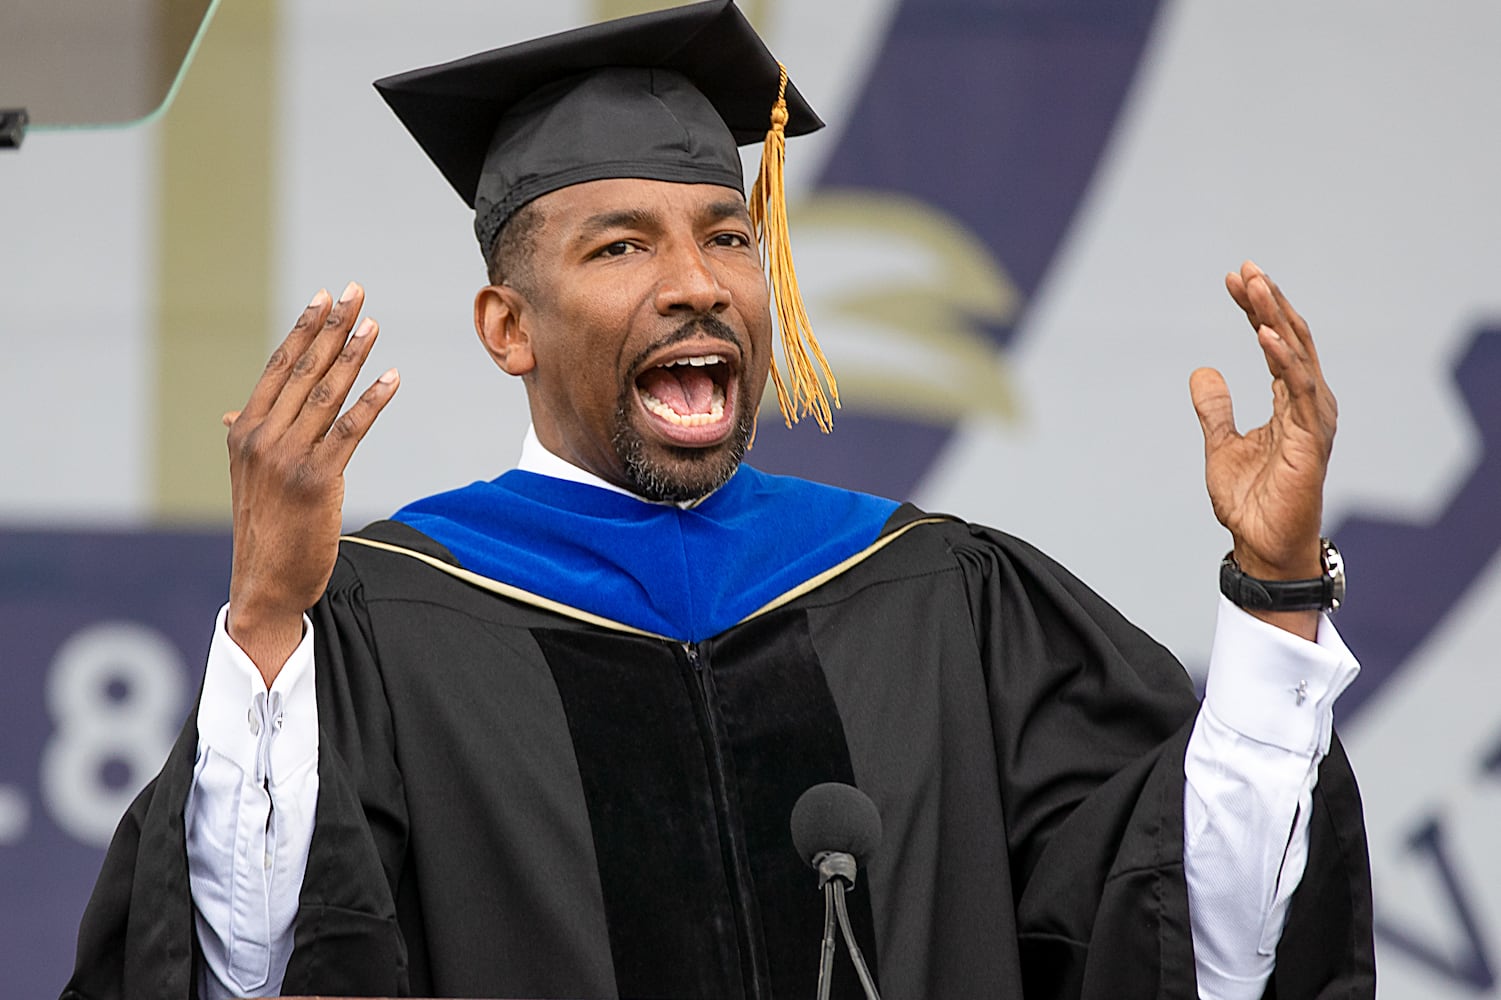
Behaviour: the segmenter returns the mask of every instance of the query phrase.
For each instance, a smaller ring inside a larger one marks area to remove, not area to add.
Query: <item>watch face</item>
[[[1326,538],[1322,540],[1323,546],[1322,558],[1326,576],[1330,582],[1329,603],[1328,610],[1333,611],[1338,609],[1344,602],[1346,591],[1346,578],[1343,557],[1332,541]]]

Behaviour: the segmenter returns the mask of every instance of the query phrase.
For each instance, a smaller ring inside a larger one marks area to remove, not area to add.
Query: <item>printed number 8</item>
[[[41,758],[41,793],[51,816],[63,830],[80,841],[95,846],[106,846],[121,815],[166,757],[178,726],[184,671],[176,648],[158,631],[132,622],[111,622],[92,625],[72,635],[57,652],[48,675],[47,706],[56,728]]]

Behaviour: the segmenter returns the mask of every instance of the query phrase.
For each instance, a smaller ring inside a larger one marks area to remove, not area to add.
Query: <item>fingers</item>
[[[1259,340],[1273,376],[1273,421],[1285,419],[1320,441],[1320,449],[1327,454],[1335,432],[1338,410],[1335,398],[1317,365],[1307,356],[1298,356],[1270,327],[1263,327],[1259,333]]]
[[[244,409],[225,413],[220,420],[228,430],[232,454],[255,440],[261,443],[281,441],[280,447],[290,454],[314,455],[342,470],[354,449],[394,393],[398,380],[394,369],[383,374],[341,418],[339,413],[372,349],[379,332],[378,324],[368,317],[354,325],[364,301],[364,290],[351,281],[336,303],[330,301],[326,290],[315,295],[282,345],[276,350]]]
[[[1262,326],[1275,324],[1283,319],[1275,297],[1271,292],[1272,284],[1270,279],[1253,261],[1245,260],[1239,271],[1226,273],[1225,280],[1227,289],[1238,306],[1242,309],[1254,331]]]
[[[1292,308],[1274,282],[1258,269],[1246,285],[1254,309],[1262,321],[1257,330],[1258,337],[1269,371],[1295,401],[1305,397],[1311,400],[1323,388],[1322,375],[1306,323]]]
[[[1308,326],[1275,282],[1252,261],[1246,260],[1238,271],[1226,275],[1226,288],[1255,328],[1268,370],[1273,377],[1274,413],[1290,410],[1298,423],[1310,428],[1329,422],[1332,399],[1324,380]]]
[[[1257,269],[1246,281],[1246,289],[1257,319],[1258,330],[1263,327],[1270,327],[1295,353],[1304,354],[1301,339],[1291,317],[1283,308],[1274,284],[1264,273]],[[1254,264],[1247,262],[1247,268],[1255,268]]]
[[[258,420],[269,411],[281,392],[295,363],[301,358],[323,325],[331,304],[331,298],[326,290],[320,289],[301,313],[289,334],[271,355],[242,412],[249,414],[252,420]]]
[[[1337,415],[1337,404],[1323,376],[1309,327],[1275,282],[1249,259],[1238,272],[1226,275],[1226,288],[1256,329],[1258,342],[1273,380],[1273,420],[1289,418],[1297,425],[1312,433],[1327,444],[1332,438]]]
[[[1318,364],[1317,351],[1308,324],[1292,305],[1276,282],[1263,274],[1263,278],[1270,290],[1280,312],[1286,319],[1291,334],[1296,338],[1298,350],[1309,357],[1314,364]]]
[[[1228,441],[1239,438],[1235,425],[1232,401],[1228,388],[1221,373],[1211,368],[1199,368],[1190,375],[1190,394],[1204,437],[1206,454],[1210,453]]]
[[[1239,274],[1226,275],[1227,288],[1256,330],[1269,325],[1301,357],[1306,357],[1317,367],[1318,359],[1309,327],[1276,283],[1251,260],[1243,263]]]
[[[298,439],[310,443],[320,440],[332,426],[373,346],[378,334],[378,323],[367,317],[361,320],[317,382],[308,389],[289,431]],[[292,382],[286,390],[283,400],[291,399]]]
[[[349,340],[360,341],[359,359],[361,364],[373,340],[373,329],[368,320],[356,329],[355,321],[363,304],[364,290],[355,282],[349,282],[338,300],[325,314],[321,325],[300,355],[294,359],[265,421],[274,434],[298,422],[304,439],[311,441],[326,431],[349,389],[359,368],[342,373],[343,389],[333,398],[334,385],[318,388],[337,361],[346,360]],[[314,414],[312,420],[303,420],[306,405],[311,401]],[[351,338],[352,328],[357,336]]]
[[[383,373],[356,401],[343,415],[333,422],[321,447],[327,460],[335,464],[341,470],[346,466],[353,452],[397,390],[400,381],[398,370],[392,368]]]
[[[1286,317],[1295,331],[1301,336],[1306,336],[1308,332],[1307,324],[1292,306],[1290,302],[1275,281],[1262,269],[1252,261],[1248,260],[1242,263],[1241,275],[1248,285],[1253,279],[1259,279],[1271,292],[1278,312]]]
[[[1241,273],[1235,272],[1228,272],[1225,276],[1225,282],[1227,290],[1237,305],[1241,308],[1252,328],[1256,329],[1259,325],[1254,308],[1247,289],[1245,280]]]

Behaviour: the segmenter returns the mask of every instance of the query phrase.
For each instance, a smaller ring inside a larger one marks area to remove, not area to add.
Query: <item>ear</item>
[[[474,305],[474,321],[477,334],[488,352],[502,370],[514,376],[521,376],[530,372],[536,365],[530,341],[529,324],[524,322],[526,306],[525,296],[511,285],[487,285],[477,293]]]

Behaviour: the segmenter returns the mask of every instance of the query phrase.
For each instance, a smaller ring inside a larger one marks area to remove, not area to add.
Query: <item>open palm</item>
[[[1231,398],[1223,377],[1215,369],[1201,368],[1191,375],[1190,391],[1203,431],[1205,444],[1206,482],[1216,516],[1232,534],[1236,559],[1249,575],[1266,579],[1298,579],[1318,576],[1322,490],[1336,427],[1337,403],[1323,376],[1309,328],[1274,282],[1250,261],[1226,276],[1226,287],[1255,330],[1272,378],[1273,410],[1268,422],[1242,434],[1236,429]]]

